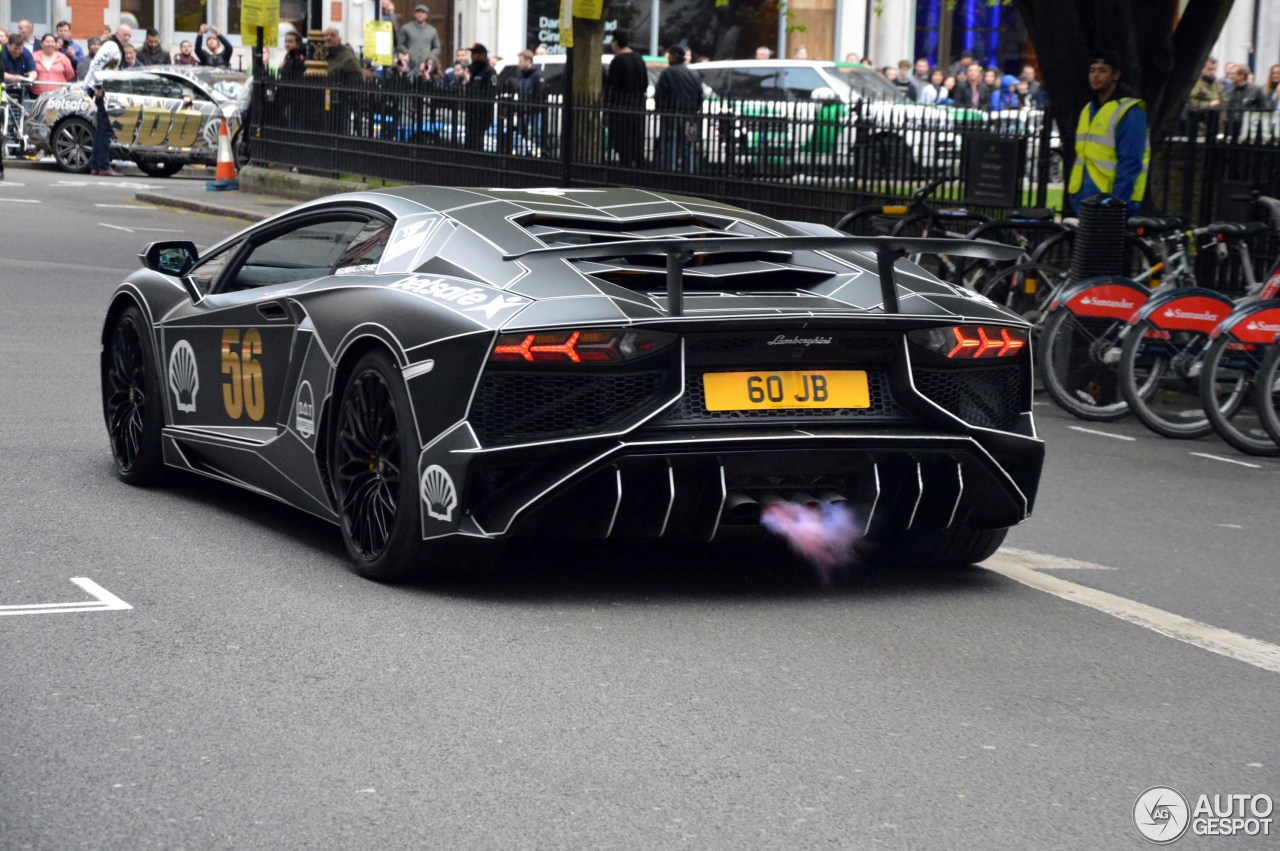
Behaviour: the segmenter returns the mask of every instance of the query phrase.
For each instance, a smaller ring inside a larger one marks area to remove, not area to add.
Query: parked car
[[[151,66],[143,70],[117,70],[102,74],[107,94],[105,104],[115,129],[111,158],[133,160],[144,173],[154,177],[168,177],[189,164],[216,165],[219,127],[225,117],[235,153],[243,155],[239,132],[248,110],[251,88],[245,73],[223,69],[177,66]],[[33,146],[52,155],[63,170],[82,174],[89,170],[96,106],[80,86],[72,86],[44,94],[32,105],[26,131]]]
[[[853,64],[806,60],[727,60],[689,65],[705,84],[703,154],[708,159],[732,158],[739,162],[802,171],[810,167],[850,166],[859,158],[861,172],[871,175],[923,170],[938,172],[956,167],[960,144],[955,130],[960,127],[979,127],[986,121],[982,112],[945,106],[922,105],[902,100],[899,90],[869,67]]]

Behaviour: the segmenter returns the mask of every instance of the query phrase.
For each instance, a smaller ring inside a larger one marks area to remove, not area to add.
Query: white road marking
[[[142,227],[127,227],[100,222],[99,225],[110,229],[123,231],[128,233],[143,232],[174,233],[184,233],[184,231],[179,229],[154,228]]]
[[[25,183],[15,182],[4,180],[6,181],[0,181],[0,188],[13,187],[24,187],[27,185]]]
[[[1276,673],[1280,673],[1280,646],[1206,624],[1135,601],[1075,583],[1042,572],[1035,567],[1046,557],[1022,551],[1002,550],[982,563],[983,567],[1027,586],[1085,606],[1182,642]]]
[[[0,202],[31,204],[39,204],[43,202],[35,199],[27,199],[5,198],[0,197]]]
[[[0,616],[30,614],[44,614],[69,612],[125,610],[132,609],[132,606],[87,577],[77,577],[70,580],[97,599],[96,600],[66,603],[26,604],[0,606]]]
[[[153,185],[131,181],[121,181],[110,179],[92,181],[86,180],[60,180],[55,182],[54,186],[79,187],[112,187],[133,190],[144,190],[158,188]]]
[[[131,209],[158,209],[152,205],[134,204],[111,204],[95,203],[94,206],[100,208]]]
[[[1006,547],[1001,549],[1001,552],[1035,563],[1039,569],[1060,570],[1094,570],[1111,571],[1115,568],[1098,564],[1072,559],[1042,554],[1015,548]]]
[[[1193,452],[1188,453],[1193,456],[1229,463],[1256,469],[1261,469],[1261,465],[1207,453]]]
[[[1137,440],[1134,437],[1107,432],[1074,425],[1067,428],[1084,433],[1132,442]]]

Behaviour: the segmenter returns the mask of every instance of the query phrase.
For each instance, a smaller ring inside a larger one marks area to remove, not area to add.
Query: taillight
[[[918,330],[909,332],[908,337],[912,342],[946,358],[967,360],[1014,357],[1023,352],[1027,345],[1027,332],[1023,329],[994,326],[957,325],[953,326]]]
[[[497,338],[489,359],[492,363],[559,363],[564,364],[621,363],[638,359],[657,352],[676,342],[676,335],[656,331],[628,329],[578,329],[502,334]]]

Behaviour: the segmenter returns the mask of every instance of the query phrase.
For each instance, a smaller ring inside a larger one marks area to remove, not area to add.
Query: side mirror
[[[198,250],[193,242],[181,240],[151,242],[138,256],[145,268],[173,277],[182,277],[193,267],[198,257]]]

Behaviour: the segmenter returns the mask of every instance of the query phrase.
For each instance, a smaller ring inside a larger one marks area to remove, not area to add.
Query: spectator
[[[662,164],[668,170],[690,173],[694,171],[694,146],[699,128],[702,102],[702,88],[700,80],[685,64],[686,53],[683,47],[675,45],[667,49],[668,68],[662,71],[655,86],[655,106],[660,115],[660,136]]]
[[[993,91],[1000,89],[1000,82],[995,68],[987,68],[983,74],[983,84]]]
[[[531,153],[542,150],[544,119],[545,85],[542,74],[534,62],[534,53],[530,50],[523,50],[518,55],[518,74],[517,78],[518,104],[514,117],[515,131],[524,140],[520,153]]]
[[[467,81],[466,77],[459,75],[460,65],[463,73],[469,68],[471,61],[470,52],[464,48],[455,49],[455,56],[453,64],[450,68],[445,70],[443,79],[446,83],[455,84],[465,84]]]
[[[956,84],[953,95],[956,105],[976,109],[986,109],[989,105],[992,90],[982,82],[983,70],[978,64],[970,63],[965,70],[965,78]]]
[[[397,48],[392,64],[384,69],[382,75],[386,79],[395,79],[399,80],[410,79],[416,75],[416,66],[411,63],[409,51],[404,48]]]
[[[84,80],[94,57],[99,50],[101,45],[101,40],[97,37],[90,37],[87,41],[87,52],[85,56],[76,66],[77,80]]]
[[[1269,69],[1268,78],[1264,86],[1264,93],[1271,105],[1273,110],[1280,110],[1280,64],[1275,64]]]
[[[757,47],[755,50],[755,54],[754,58],[757,60],[769,60],[772,56],[772,52],[770,48],[762,45]]]
[[[1147,130],[1148,126],[1145,103],[1131,95],[1120,83],[1121,72],[1118,55],[1108,49],[1095,52],[1089,68],[1089,85],[1095,95],[1081,111],[1075,138],[1075,159],[1068,185],[1069,199],[1072,209],[1078,213],[1083,200],[1098,195],[1109,195],[1127,204],[1129,215],[1137,215],[1145,191],[1150,152]]]
[[[201,23],[199,30],[199,37],[195,44],[195,52],[201,66],[230,68],[234,47],[225,36],[220,34],[216,27],[211,27],[206,23]],[[357,73],[359,69],[357,61],[356,68]],[[206,39],[205,33],[209,33]]]
[[[147,28],[143,46],[137,53],[138,63],[143,66],[160,65],[167,65],[172,64],[170,53],[161,47],[159,32],[153,28]]]
[[[352,48],[343,43],[340,31],[336,28],[330,27],[324,31],[324,52],[328,77],[341,83],[352,84],[362,82],[362,71],[360,62]]]
[[[40,51],[35,57],[36,80],[45,85],[32,86],[32,95],[36,96],[63,87],[55,84],[72,83],[76,81],[75,70],[67,56],[57,50],[57,37],[49,32],[41,38]]]
[[[31,52],[25,48],[19,36],[15,34],[9,38],[3,52],[3,84],[18,84],[25,80],[32,81],[36,79],[37,75],[35,61]],[[28,94],[25,90],[21,97],[25,98]]]
[[[897,78],[897,69],[891,66],[885,66],[880,69],[880,75],[890,82],[896,82]]]
[[[467,70],[466,94],[468,98],[465,108],[465,143],[467,148],[474,151],[484,150],[484,138],[493,120],[493,101],[495,93],[496,73],[489,61],[487,48],[483,44],[475,43],[470,48],[471,63]]]
[[[1033,102],[1039,93],[1041,86],[1036,77],[1036,71],[1034,67],[1030,65],[1025,65],[1022,70],[1019,76],[1019,80],[1027,84],[1027,95]]]
[[[943,86],[945,77],[941,68],[933,68],[929,73],[928,80],[921,89],[918,102],[924,105],[931,105],[938,104],[949,97],[949,93]]]
[[[967,72],[967,68],[974,63],[973,55],[970,50],[963,50],[959,58],[952,66],[950,74],[958,79],[965,77]]]
[[[942,86],[945,94],[940,93],[939,103],[954,104],[954,93],[957,83],[956,76],[948,75],[944,78]]]
[[[394,0],[380,0],[380,9],[379,20],[392,22],[393,34],[397,35],[401,24],[399,16],[396,10]]]
[[[641,56],[632,50],[627,33],[616,31],[612,44],[614,56],[603,85],[606,105],[609,110],[609,145],[617,152],[621,166],[625,168],[640,168],[643,152],[645,96],[648,85],[647,69]]]
[[[135,69],[143,67],[137,57],[137,48],[130,43],[124,45],[122,60],[119,66],[122,69]]]
[[[184,40],[180,42],[179,51],[173,58],[173,64],[181,66],[199,66],[200,62],[194,53],[192,42],[188,40]]]
[[[846,54],[845,59],[846,62],[855,63],[860,63],[862,59],[857,52],[850,52]]]
[[[1200,76],[1194,84],[1189,97],[1189,106],[1193,109],[1216,109],[1221,107],[1225,100],[1225,92],[1222,82],[1216,78],[1217,62],[1214,57],[1209,57],[1205,62]]]
[[[1017,89],[1019,82],[1017,78],[1011,75],[1004,75],[1000,82],[1000,86],[992,92],[990,106],[993,111],[1018,109],[1021,105]]]
[[[1248,65],[1235,64],[1230,74],[1232,87],[1227,94],[1226,103],[1229,113],[1227,133],[1232,138],[1239,138],[1253,131],[1258,125],[1262,116],[1246,114],[1250,112],[1270,112],[1274,108],[1260,87],[1248,80]]]
[[[26,49],[33,54],[39,49],[34,34],[34,26],[30,20],[23,19],[18,22],[17,29],[17,34],[21,42]]]
[[[413,19],[402,27],[396,37],[396,43],[399,48],[407,50],[410,58],[411,67],[418,67],[430,56],[440,56],[441,45],[437,29],[427,21],[429,10],[428,6],[420,4],[414,7]]]
[[[419,80],[431,83],[440,83],[443,79],[444,73],[438,57],[434,56],[429,56],[421,65],[419,69]]]
[[[548,51],[546,44],[540,42],[534,50],[535,56],[542,55],[547,55]]]
[[[907,60],[903,59],[898,61],[894,83],[898,90],[900,98],[912,101],[919,99],[912,71],[912,64]]]
[[[808,52],[806,46],[800,45],[794,52],[793,58],[797,60],[808,60],[809,58]]]
[[[1229,92],[1233,85],[1233,80],[1232,73],[1235,67],[1235,63],[1227,62],[1224,67],[1224,76],[1222,83],[1225,92]]]
[[[8,33],[5,29],[0,29],[0,47],[7,46],[8,40]]]
[[[300,34],[294,30],[285,34],[284,41],[285,53],[279,68],[279,78],[284,81],[295,82],[303,79],[306,69],[306,56],[302,47]]]
[[[930,67],[928,59],[924,58],[919,58],[915,61],[914,68],[914,77],[918,90],[922,90],[925,85],[927,85],[930,77]]]
[[[113,133],[110,119],[106,107],[104,82],[101,78],[102,72],[117,67],[123,59],[123,46],[129,43],[132,33],[131,26],[121,23],[115,33],[103,42],[94,55],[84,81],[85,91],[95,102],[95,124],[90,163],[92,175],[113,177],[122,175],[112,168],[110,160],[110,144]]]
[[[67,45],[68,58],[72,61],[73,67],[77,67],[79,63],[85,56],[84,50],[76,44],[71,35],[69,22],[64,20],[57,22],[55,29],[55,33],[58,38],[64,39]]]

